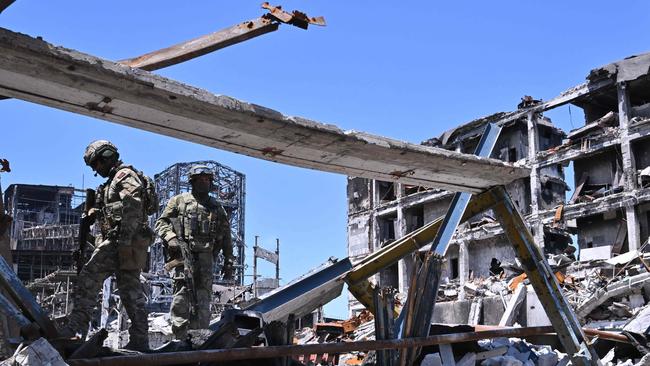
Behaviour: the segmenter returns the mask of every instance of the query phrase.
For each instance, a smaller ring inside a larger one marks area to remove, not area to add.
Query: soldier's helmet
[[[188,173],[189,180],[191,181],[196,177],[200,175],[208,175],[212,178],[214,174],[213,172],[208,166],[204,165],[195,165],[190,168],[190,169]]]
[[[115,145],[110,142],[106,140],[97,140],[90,143],[87,147],[84,153],[83,157],[86,165],[91,166],[99,157],[109,158],[114,156],[119,159],[119,154],[117,149]]]

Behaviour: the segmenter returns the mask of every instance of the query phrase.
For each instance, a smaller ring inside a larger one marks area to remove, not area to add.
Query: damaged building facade
[[[538,245],[548,255],[565,254],[571,259],[576,244],[581,260],[604,259],[641,248],[650,234],[649,197],[647,190],[650,175],[650,79],[648,75],[648,55],[642,55],[596,69],[589,74],[587,83],[564,92],[551,107],[529,97],[523,97],[517,111],[496,114],[467,123],[426,141],[422,144],[472,154],[487,123],[495,123],[503,128],[491,157],[529,167],[531,171],[529,176],[514,181],[506,186],[519,211],[524,215]],[[435,219],[445,215],[454,193],[438,189],[431,189],[405,184],[396,176],[394,182],[348,177],[348,254],[353,261],[357,261]],[[445,256],[443,278],[460,283],[459,300],[464,298],[463,285],[466,281],[490,276],[493,259],[507,267],[507,263],[515,263],[515,254],[499,224],[487,213],[470,220],[459,228]],[[374,277],[379,286],[390,286],[406,293],[413,271],[416,255],[412,255]],[[584,110],[585,125],[567,133],[556,127],[542,112],[567,104]],[[451,306],[447,312],[444,303],[437,303],[434,317],[437,322],[466,323],[471,305],[460,308]],[[505,302],[498,300],[493,309],[483,310],[484,324],[490,324],[491,318],[497,322],[505,307]],[[356,313],[362,309],[356,299],[350,296],[349,307],[350,313]],[[443,286],[439,294],[444,299]]]
[[[21,280],[27,282],[42,278],[58,269],[73,270],[72,252],[78,248],[78,232],[83,203],[85,199],[85,192],[74,187],[18,184],[12,184],[5,190],[4,197],[6,210],[13,218],[9,236],[15,270]]]

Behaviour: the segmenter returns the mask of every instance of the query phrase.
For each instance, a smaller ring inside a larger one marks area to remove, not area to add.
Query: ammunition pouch
[[[209,252],[213,250],[214,243],[216,235],[216,230],[217,226],[215,220],[217,215],[199,213],[185,216],[182,218],[182,222],[184,230],[185,239],[189,245],[189,249],[194,252]]]
[[[140,270],[144,269],[147,263],[147,256],[148,248],[153,242],[153,231],[146,225],[142,225],[141,227],[131,240],[130,245],[118,245],[119,267],[123,270]]]

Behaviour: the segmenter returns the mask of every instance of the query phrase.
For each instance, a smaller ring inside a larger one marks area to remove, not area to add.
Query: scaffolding
[[[195,162],[177,163],[156,174],[154,178],[160,206],[157,214],[150,218],[152,226],[170,199],[174,196],[191,190],[191,185],[188,176],[189,169],[194,165],[200,164],[208,166],[214,173],[214,190],[211,194],[226,210],[230,220],[233,245],[233,253],[235,257],[234,285],[243,285],[244,275],[245,248],[244,235],[245,229],[244,225],[245,195],[245,175],[231,168],[214,161],[193,161]],[[157,238],[151,249],[149,267],[149,273],[164,274],[164,255],[161,239]],[[232,282],[224,283],[219,276],[223,263],[221,259],[214,269],[215,283],[219,284],[232,285]]]

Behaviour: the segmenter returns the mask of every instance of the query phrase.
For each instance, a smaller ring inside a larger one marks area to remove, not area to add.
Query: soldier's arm
[[[155,224],[155,230],[156,234],[166,242],[178,236],[175,232],[172,220],[178,217],[178,195],[170,199],[167,204],[164,210],[158,219]]]
[[[142,184],[136,176],[130,171],[125,169],[117,172],[116,176],[111,183],[111,189],[118,193],[120,201],[110,204],[114,206],[111,210],[112,212],[121,211],[116,215],[116,219],[119,223],[119,235],[121,239],[127,240],[133,237],[143,220],[143,189]]]

